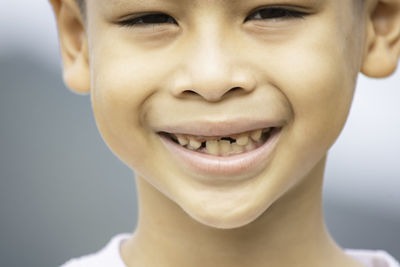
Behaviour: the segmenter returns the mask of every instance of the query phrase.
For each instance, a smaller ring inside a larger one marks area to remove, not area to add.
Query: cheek
[[[143,165],[147,158],[150,152],[146,147],[148,146],[149,136],[153,133],[142,123],[144,112],[143,106],[147,99],[158,89],[157,85],[162,74],[161,70],[157,69],[159,65],[151,63],[152,58],[132,49],[128,49],[128,45],[123,43],[115,44],[109,42],[98,40],[98,45],[94,51],[91,63],[92,83],[92,92],[91,97],[92,105],[98,128],[104,140],[112,151],[123,161],[129,166],[134,166]]]
[[[355,84],[355,78],[357,75],[352,66],[351,61],[346,55],[343,50],[342,37],[323,36],[314,40],[311,38],[304,43],[295,45],[303,49],[288,49],[288,51],[284,52],[281,61],[282,66],[277,68],[281,70],[281,88],[291,104],[294,118],[291,126],[296,137],[303,140],[297,144],[302,144],[305,148],[320,147],[319,149],[327,150],[332,144],[339,134],[343,127],[348,115],[353,96]]]
[[[344,37],[322,28],[314,30],[312,35],[306,34],[287,45],[275,47],[273,56],[263,62],[274,62],[268,69],[268,75],[275,86],[286,98],[292,112],[292,117],[282,133],[282,139],[279,157],[275,160],[279,161],[272,173],[286,173],[285,177],[297,177],[291,180],[297,182],[299,177],[303,177],[316,163],[320,161],[338,137],[346,121],[350,108],[353,96],[357,73],[353,67],[353,61],[358,59],[348,57],[349,51],[343,49],[351,49],[351,46],[344,48]],[[283,166],[282,161],[286,166],[284,171],[279,166]]]
[[[290,100],[294,113],[295,121],[302,121],[304,127],[309,127],[311,131],[313,129],[336,133],[343,125],[346,119],[352,99],[355,84],[352,79],[353,75],[346,69],[346,64],[339,54],[331,53],[336,51],[334,50],[330,53],[327,51],[318,53],[314,51],[305,51],[296,57],[292,57],[291,64],[291,70],[286,73],[287,80],[285,81],[287,84],[285,93]]]

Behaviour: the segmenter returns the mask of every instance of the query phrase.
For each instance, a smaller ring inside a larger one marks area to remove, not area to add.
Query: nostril
[[[236,93],[240,93],[241,90],[242,92],[242,88],[240,87],[234,87],[230,89],[227,93],[229,94]]]
[[[209,91],[203,90],[203,91],[192,89],[185,90],[180,92],[180,97],[187,98],[197,97],[201,97],[209,101],[213,101],[214,102],[219,101],[224,98],[229,97],[230,94],[235,95],[243,93],[246,93],[244,89],[242,87],[236,86],[224,91],[220,90],[207,90]]]
[[[197,93],[195,91],[191,90],[186,90],[181,93],[184,95],[197,95]]]
[[[182,92],[182,94],[189,95],[197,95],[198,93],[192,90],[186,90]],[[233,92],[240,90],[240,87],[234,87],[230,89],[226,92],[228,93]]]

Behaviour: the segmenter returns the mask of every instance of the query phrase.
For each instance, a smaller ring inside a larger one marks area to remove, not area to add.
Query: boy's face
[[[99,130],[112,151],[143,178],[183,208],[190,216],[209,226],[225,228],[239,227],[254,220],[273,203],[297,184],[318,164],[323,164],[325,154],[338,136],[346,120],[352,100],[357,75],[361,65],[364,43],[364,27],[363,12],[354,0],[290,0],[286,1],[264,0],[237,1],[169,0],[88,0],[87,26],[91,79],[91,93],[92,103]],[[242,158],[231,167],[209,165],[196,158],[191,162],[181,150],[186,148],[172,148],[164,143],[159,132],[180,133],[221,137],[274,126],[278,131],[266,141],[271,143],[269,148],[262,152],[257,165],[240,165]],[[133,20],[149,12],[167,14],[147,17],[141,20]],[[128,20],[135,25],[127,26]]]

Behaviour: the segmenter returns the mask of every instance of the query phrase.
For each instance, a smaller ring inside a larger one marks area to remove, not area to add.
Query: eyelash
[[[153,25],[170,24],[178,24],[175,19],[174,19],[170,16],[166,14],[160,13],[153,13],[151,14],[147,14],[136,18],[130,19],[128,19],[124,21],[120,21],[118,24],[122,26],[132,27]],[[161,18],[163,22],[153,22],[156,20]],[[154,20],[151,22],[144,22],[147,20]]]
[[[264,20],[285,19],[289,19],[304,18],[307,14],[303,12],[291,9],[280,7],[266,7],[258,10],[254,12],[249,16],[245,20],[245,22],[252,19],[255,20]],[[132,27],[138,27],[155,26],[165,24],[178,24],[175,19],[168,15],[163,13],[151,13],[139,17],[118,22],[119,26]],[[266,18],[262,15],[264,15],[270,16]]]
[[[252,16],[254,20],[281,19],[287,19],[304,18],[307,14],[303,12],[295,10],[282,7],[266,7],[268,8],[263,8],[259,9],[251,14],[250,16],[245,19],[245,22],[249,20]],[[265,12],[267,16],[271,16],[267,18],[263,18],[261,14]],[[254,15],[258,15],[259,18],[255,18],[256,16]]]

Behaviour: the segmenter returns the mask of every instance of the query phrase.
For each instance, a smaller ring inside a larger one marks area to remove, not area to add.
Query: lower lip
[[[162,142],[171,153],[172,157],[185,165],[195,172],[207,176],[216,176],[220,180],[226,180],[230,181],[235,180],[242,180],[249,176],[242,174],[247,174],[265,167],[277,143],[281,129],[275,128],[266,142],[261,146],[253,150],[239,154],[224,157],[211,155],[198,152],[187,149],[174,142],[168,137],[163,135],[159,135]],[[206,179],[203,175],[202,179]]]

